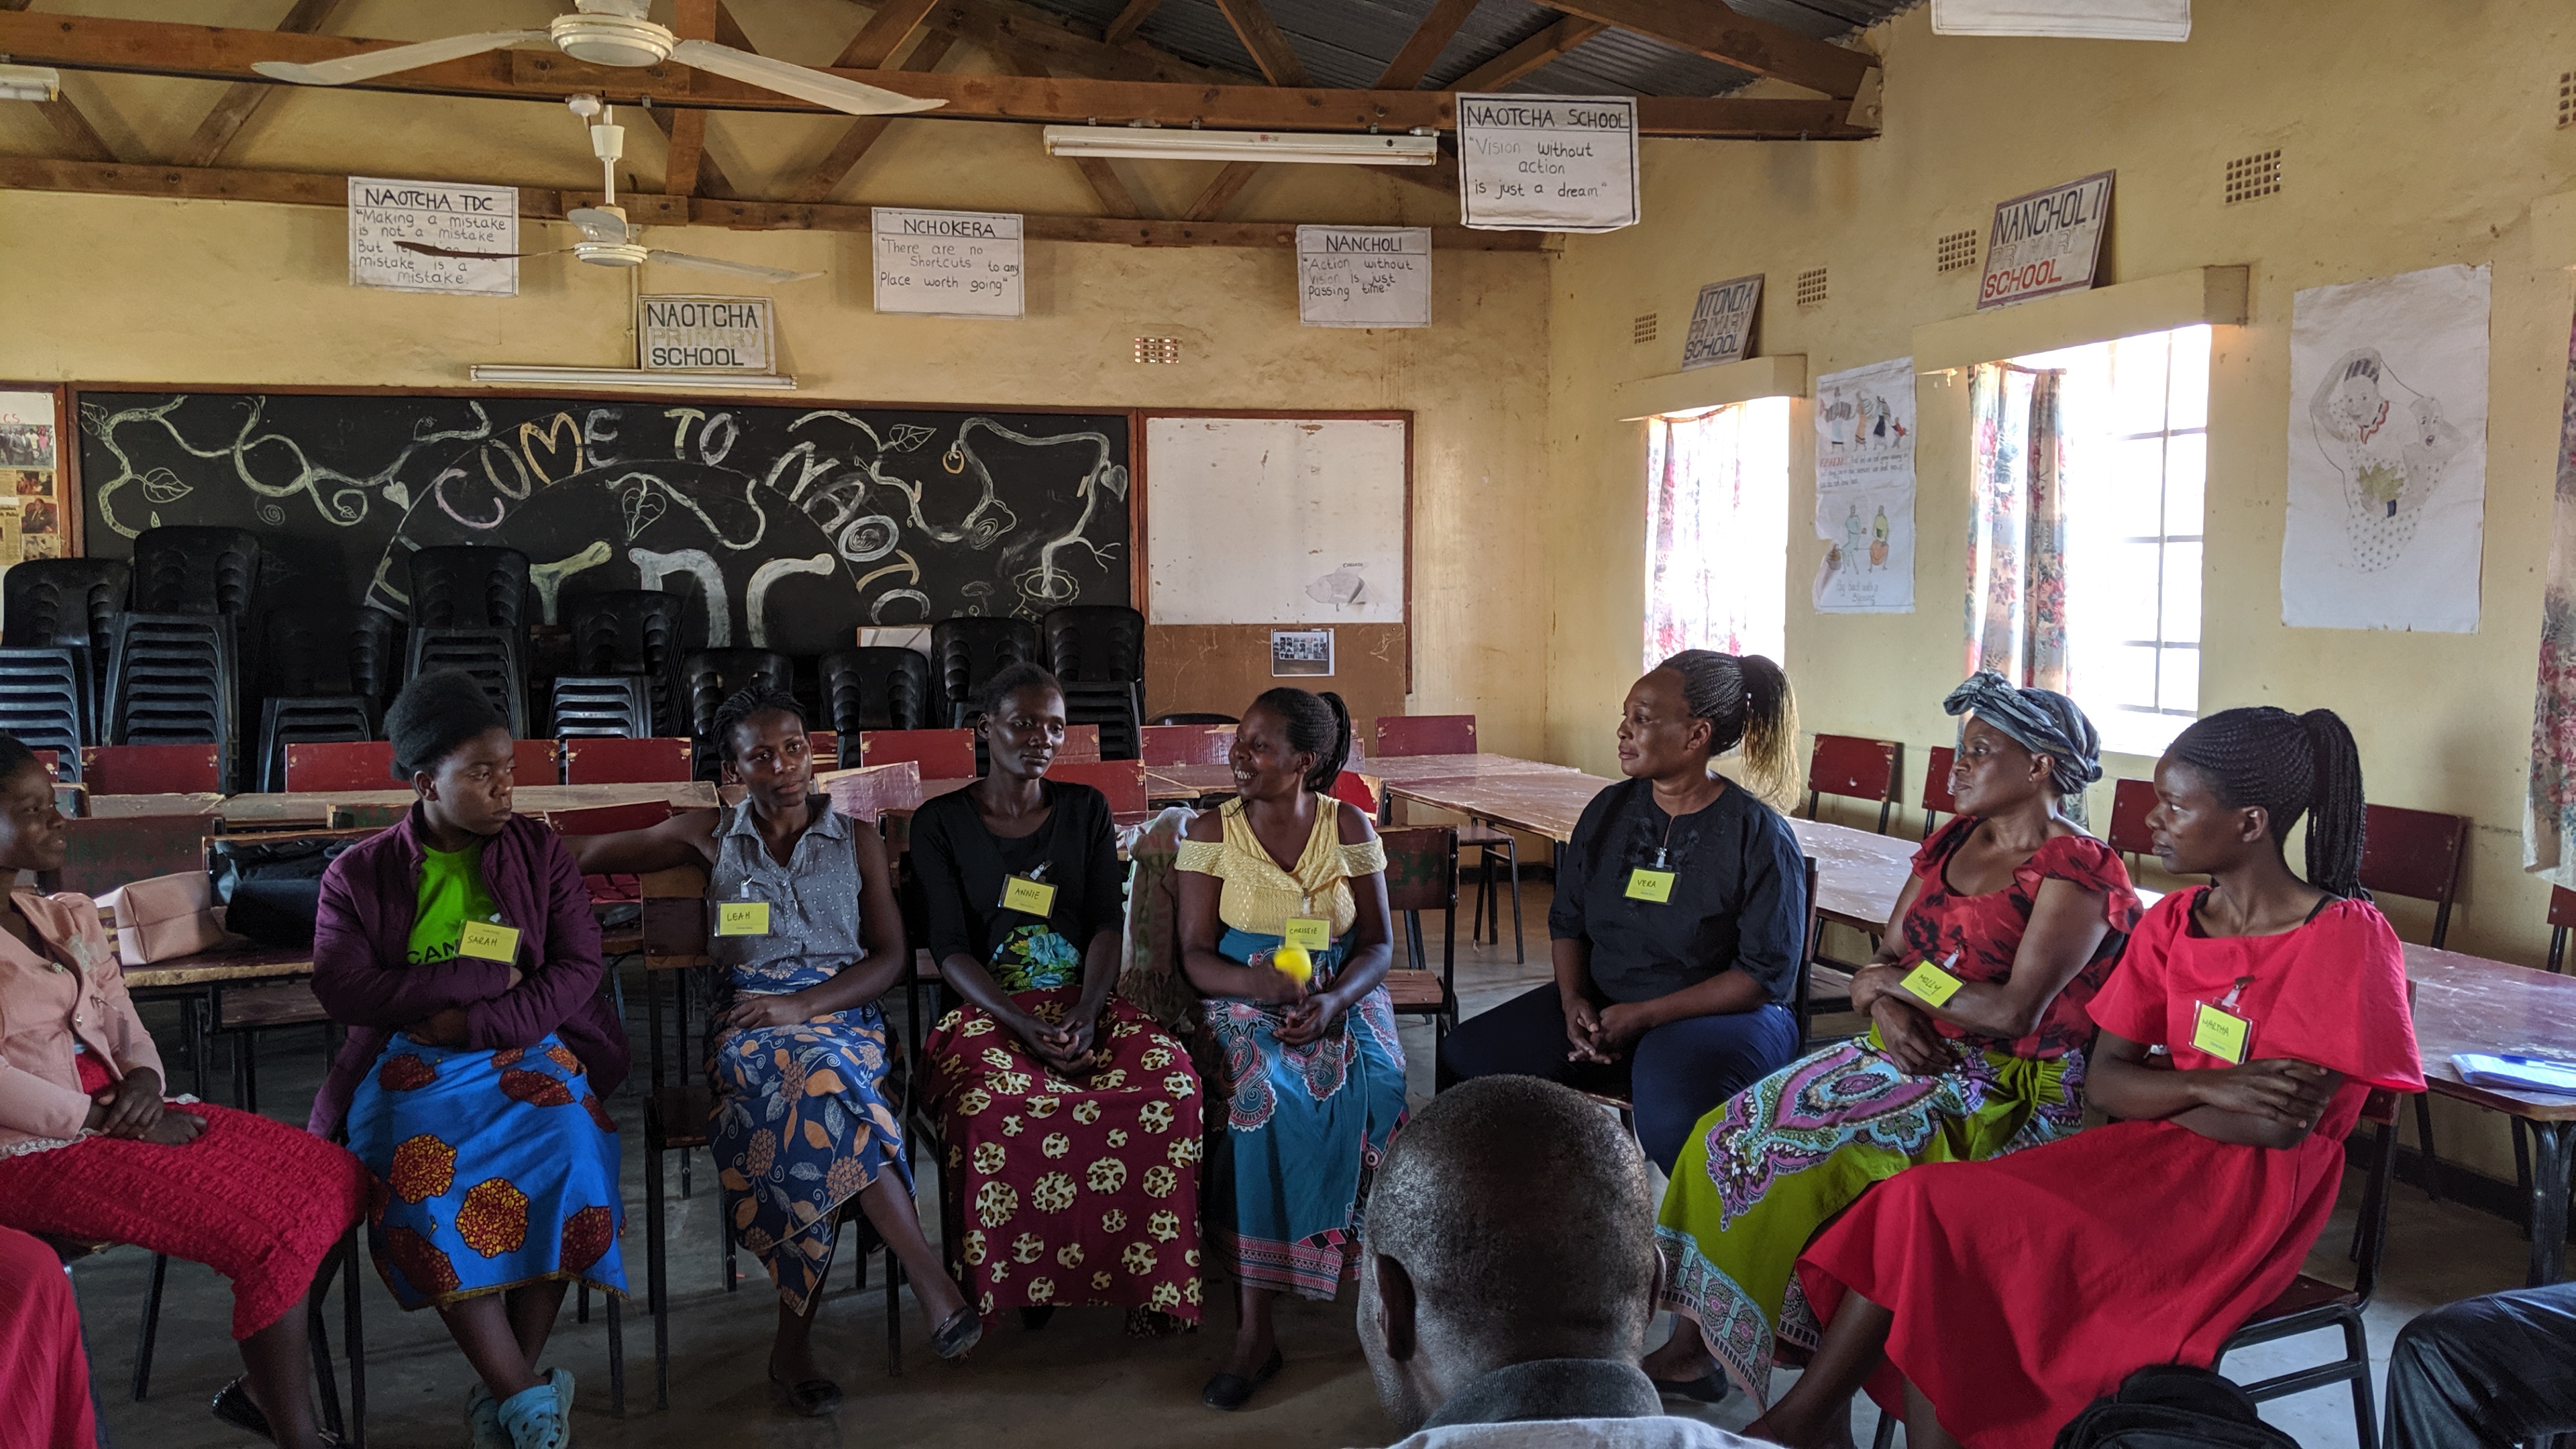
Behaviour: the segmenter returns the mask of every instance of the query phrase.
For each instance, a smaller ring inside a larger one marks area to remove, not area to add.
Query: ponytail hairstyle
[[[2318,709],[2299,715],[2269,706],[2230,709],[2201,719],[2184,730],[2171,747],[2170,755],[2204,773],[2226,807],[2256,806],[2265,809],[2276,848],[2282,848],[2290,829],[2304,813],[2309,817],[2305,874],[2309,884],[2339,898],[2364,898],[2359,879],[2364,839],[2363,782],[2357,747],[2347,726],[2332,710]]]
[[[1776,802],[1787,798],[1796,782],[1796,711],[1790,684],[1780,666],[1766,657],[1693,649],[1677,653],[1656,666],[1657,671],[1673,671],[1681,678],[1689,714],[1712,724],[1708,755],[1713,758],[1742,746],[1747,782],[1758,795]]]
[[[1253,704],[1277,714],[1284,722],[1289,745],[1293,750],[1314,752],[1318,758],[1303,780],[1309,792],[1320,796],[1331,792],[1349,757],[1352,733],[1351,719],[1342,697],[1328,690],[1319,695],[1293,686],[1278,686],[1258,696]]]

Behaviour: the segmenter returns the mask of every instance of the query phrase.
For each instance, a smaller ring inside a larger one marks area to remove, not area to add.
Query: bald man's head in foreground
[[[1609,1114],[1568,1088],[1532,1077],[1496,1076],[1468,1081],[1440,1094],[1400,1132],[1374,1182],[1364,1222],[1358,1330],[1383,1404],[1405,1434],[1415,1430],[1466,1381],[1493,1369],[1537,1359],[1574,1358],[1636,1362],[1656,1295],[1655,1202],[1642,1152]]]

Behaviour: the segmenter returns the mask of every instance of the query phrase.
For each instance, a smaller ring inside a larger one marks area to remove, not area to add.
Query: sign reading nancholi
[[[1297,228],[1300,321],[1308,327],[1410,328],[1430,326],[1431,231],[1427,228],[1379,228],[1302,225]]]
[[[417,292],[512,296],[518,293],[518,266],[516,258],[457,258],[410,251],[397,244],[403,241],[462,251],[506,254],[518,250],[518,199],[515,187],[353,177],[347,178],[350,285]]]
[[[1746,357],[1764,283],[1762,273],[1705,285],[1698,294],[1685,343],[1681,369],[1688,370],[1740,361]]]
[[[1587,97],[1461,93],[1456,99],[1463,225],[1473,228],[1601,232],[1632,226],[1639,220],[1636,101],[1629,96]]]
[[[1981,310],[2093,286],[2111,198],[2114,173],[2107,171],[1998,203],[1990,229],[1985,268],[1976,305]]]
[[[874,241],[874,306],[878,312],[985,318],[1019,319],[1024,313],[1023,219],[1016,214],[939,211],[879,207],[872,210]]]
[[[769,298],[697,295],[666,295],[639,297],[638,343],[641,367],[647,371],[710,371],[764,374],[774,371],[775,349],[772,305]]]

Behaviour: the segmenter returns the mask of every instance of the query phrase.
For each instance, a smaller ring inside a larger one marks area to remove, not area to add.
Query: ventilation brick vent
[[[2557,97],[2557,125],[2564,128],[2576,123],[2576,72],[2564,72],[2560,78]]]
[[[1179,338],[1138,336],[1134,340],[1134,362],[1141,364],[1177,364],[1180,360],[1180,342]]]
[[[1978,254],[1978,233],[1972,229],[1945,234],[1938,239],[1936,249],[1936,269],[1940,274],[1976,267]]]
[[[2276,148],[2227,161],[2224,176],[2224,204],[2231,205],[2279,192],[2281,188],[2281,152]]]
[[[1650,312],[1636,316],[1632,324],[1632,344],[1642,345],[1654,342],[1658,338],[1659,314]]]
[[[1827,268],[1820,267],[1798,273],[1795,280],[1795,301],[1799,307],[1814,307],[1824,305],[1828,296],[1828,272]]]

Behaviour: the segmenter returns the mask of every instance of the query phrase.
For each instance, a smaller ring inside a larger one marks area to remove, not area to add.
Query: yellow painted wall
[[[692,228],[654,230],[658,245],[827,272],[828,278],[769,289],[776,297],[783,358],[809,397],[992,406],[1403,409],[1415,411],[1415,710],[1477,712],[1492,748],[1535,755],[1543,746],[1539,654],[1546,627],[1538,541],[1525,522],[1543,488],[1548,258],[1536,253],[1444,252],[1435,268],[1434,327],[1424,332],[1300,328],[1291,253],[1278,249],[1155,249],[1031,242],[1027,319],[1013,324],[874,315],[865,236],[833,233],[738,233]],[[457,387],[473,361],[632,365],[629,276],[556,258],[526,262],[516,299],[431,297],[348,287],[344,214],[337,209],[0,192],[0,380]],[[584,131],[559,105],[310,91],[280,95],[223,156],[225,166],[583,186],[597,184]],[[1043,156],[1034,126],[899,121],[835,197],[836,201],[1095,214],[1099,206],[1071,163]],[[1233,215],[1388,224],[1438,220],[1434,194],[1342,167],[1275,167],[1246,191]],[[222,90],[209,83],[74,74],[66,84],[122,156],[169,155]],[[717,116],[709,146],[747,193],[775,195],[831,146],[841,122],[813,117]],[[404,38],[542,22],[554,0],[490,0],[425,8],[367,0],[335,25],[341,32]],[[741,23],[763,50],[828,62],[867,13],[840,0],[740,0]],[[1120,163],[1129,184],[1155,209],[1177,213],[1217,169],[1212,163]],[[283,9],[275,0],[92,6],[122,16],[268,26]],[[0,154],[59,154],[51,128],[24,105],[0,107]],[[631,172],[659,178],[663,145],[645,117],[625,111]],[[1142,332],[1184,340],[1179,366],[1137,366],[1131,339]],[[652,290],[706,290],[709,274],[648,267]],[[524,245],[562,244],[566,227],[527,224]],[[943,68],[988,68],[986,58],[960,45]]]
[[[1866,37],[1886,58],[1886,135],[1873,143],[1799,147],[1646,143],[1644,226],[1571,241],[1554,277],[1549,746],[1559,758],[1607,772],[1614,705],[1640,666],[1643,426],[1614,422],[1613,386],[1675,368],[1694,290],[1710,280],[1766,272],[1760,350],[1808,354],[1810,375],[1908,355],[1914,326],[1971,312],[1977,272],[1935,273],[1935,237],[1985,225],[1994,201],[2102,169],[2118,171],[2105,280],[2139,279],[2215,263],[2252,266],[2249,325],[2219,329],[2212,369],[2202,709],[2257,703],[2338,709],[2355,728],[2373,801],[2467,814],[2477,825],[2452,946],[2536,965],[2545,949],[2545,887],[2520,873],[2520,819],[2570,298],[2567,274],[2535,266],[2525,207],[2576,180],[2576,130],[2557,129],[2559,77],[2576,46],[2576,16],[2548,0],[2428,7],[2397,0],[2202,0],[2184,45],[1934,37],[1920,9]],[[2482,625],[2475,635],[2412,635],[2284,628],[2278,587],[2288,428],[2289,325],[2294,290],[2450,263],[2492,263],[2494,282]],[[1952,737],[1938,702],[1961,676],[1967,449],[1965,378],[1924,377],[1919,384],[1917,611],[1907,616],[1817,616],[1805,591],[1823,545],[1811,535],[1813,422],[1801,403],[1793,459],[1788,660],[1808,728],[1904,740],[1907,800],[1919,799],[1923,751]],[[2285,186],[2278,195],[2227,207],[2220,198],[2228,158],[2280,147]],[[2501,1127],[2446,1112],[2443,1144],[2511,1177]],[[1804,310],[1789,296],[1796,273],[1829,267],[1830,301]],[[1632,345],[1631,320],[1651,310],[1663,317],[1659,343]],[[2389,903],[2402,934],[2421,940],[2430,912]],[[2144,775],[2151,760],[2111,757],[2112,775]]]

